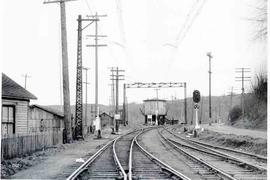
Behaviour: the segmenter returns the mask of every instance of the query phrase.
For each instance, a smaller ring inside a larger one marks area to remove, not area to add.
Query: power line
[[[95,15],[94,14],[87,0],[85,0],[85,2],[87,6],[87,7],[89,10],[91,15]]]
[[[120,35],[122,36],[122,40],[124,44],[125,47],[126,43],[126,40],[125,35],[124,24],[122,12],[122,5],[121,0],[115,0],[116,4],[117,11],[118,17],[118,21],[120,29]]]
[[[199,6],[194,16],[191,17],[191,19],[190,23],[186,26],[185,30],[183,30],[183,33],[180,39],[180,35],[177,43],[179,47],[179,45],[183,40],[186,36],[191,27],[195,21],[196,19],[199,15],[206,1],[207,0],[203,0],[201,4]]]

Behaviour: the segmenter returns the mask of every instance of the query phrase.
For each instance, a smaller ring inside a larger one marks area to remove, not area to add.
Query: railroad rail
[[[143,148],[138,142],[137,137],[143,134],[146,131],[142,131],[142,132],[136,135],[133,139],[130,146],[129,161],[129,175],[128,173],[129,180],[134,179],[174,179],[189,180],[191,179],[177,171],[171,167],[167,164],[163,162]]]
[[[110,156],[110,160],[115,160],[115,154],[111,155],[113,144],[116,140],[120,138],[121,137],[118,137],[114,139],[110,141],[106,144],[100,149],[84,163],[67,178],[67,180],[70,180],[81,179],[85,176],[89,176],[89,167],[93,166],[94,162],[98,159],[101,159],[103,155],[107,160]],[[121,176],[121,175],[117,170],[115,167],[115,171],[111,171],[110,173],[112,173],[109,175],[114,177],[117,176]],[[98,176],[98,173],[93,173],[92,175]],[[96,166],[99,166],[100,162],[99,160],[99,163],[96,164]],[[104,176],[109,176],[108,174]],[[101,174],[103,173],[101,172],[100,172]],[[112,168],[114,168],[113,166]],[[102,178],[101,176],[100,178]]]
[[[236,150],[224,147],[216,146],[206,143],[197,141],[197,140],[188,139],[180,136],[170,131],[166,128],[164,128],[165,130],[177,138],[182,140],[190,144],[196,145],[199,149],[200,148],[206,149],[215,153],[223,155],[229,157],[229,158],[245,164],[246,165],[252,168],[264,171],[268,170],[267,169],[267,157],[262,156],[254,154]]]
[[[221,178],[228,179],[247,179],[245,178],[252,179],[266,179],[266,171],[263,169],[252,166],[250,166],[244,162],[238,161],[238,160],[222,154],[211,151],[209,149],[205,149],[201,147],[195,146],[193,145],[195,144],[190,145],[185,141],[180,142],[166,137],[159,131],[158,131],[161,137],[169,144],[178,151],[183,154],[207,168],[212,172],[214,172],[218,174]],[[169,132],[168,129],[167,132]]]
[[[152,127],[139,130],[135,130],[133,131],[118,137],[108,142],[68,177],[67,180],[84,179],[124,179],[122,180],[130,179],[134,179],[139,176],[141,180],[142,179],[151,177],[154,179],[173,179],[190,180],[189,178],[183,175],[175,170],[152,155],[148,152],[138,143],[136,138],[141,135],[148,130],[152,129]]]
[[[115,179],[122,179],[126,180],[127,179],[127,175],[123,168],[117,155],[116,146],[117,141],[121,138],[125,136],[129,135],[138,131],[139,130],[134,130],[118,137],[110,141],[106,144],[100,149],[84,163],[67,178],[67,180],[84,179],[89,179],[93,178],[98,179],[110,178]],[[83,177],[87,177],[88,178],[83,178]],[[96,162],[96,164],[93,163]],[[105,166],[106,163],[106,168]]]

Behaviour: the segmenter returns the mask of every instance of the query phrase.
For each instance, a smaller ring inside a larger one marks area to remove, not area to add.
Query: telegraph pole
[[[70,101],[69,81],[68,61],[68,57],[67,40],[66,21],[65,1],[71,1],[69,0],[55,0],[51,1],[44,2],[45,4],[48,3],[60,3],[60,7],[61,25],[61,34],[62,54],[62,64],[63,82],[63,86],[64,106],[64,124],[65,128],[64,132],[64,142],[70,143],[72,141],[71,126],[71,120]],[[66,134],[66,138],[65,136]]]
[[[126,125],[126,84],[124,84],[123,87],[123,121],[125,127]]]
[[[99,37],[108,37],[104,35],[99,35],[98,32],[98,22],[100,17],[105,17],[108,15],[98,15],[97,12],[94,16],[90,16],[88,17],[93,17],[95,20],[95,35],[88,35],[88,37],[94,37],[95,43],[94,45],[85,45],[88,47],[95,47],[95,110],[96,116],[99,116],[97,109],[98,109],[98,47],[103,47],[108,45],[104,44],[98,44]]]
[[[27,84],[27,78],[28,78],[32,77],[27,75],[27,74],[25,74],[21,76],[24,77],[24,87],[26,90]]]
[[[241,103],[242,115],[243,120],[244,118],[244,112],[245,114],[244,107],[244,82],[246,81],[250,81],[251,77],[249,76],[245,76],[245,73],[250,73],[250,71],[251,73],[250,68],[236,68],[236,73],[241,73],[241,76],[239,77],[235,77],[238,82],[240,81],[242,85],[241,91],[242,90],[241,99]]]
[[[112,99],[111,98],[113,109],[115,108],[115,86],[114,81],[116,81],[112,78],[111,78],[112,84],[111,85],[112,87],[111,91],[111,95]],[[115,68],[112,67],[110,68],[111,72],[111,77],[113,77],[114,76],[114,72],[113,69]]]
[[[116,99],[115,110],[115,114],[118,114],[119,112],[119,80],[124,80],[124,75],[120,75],[119,72],[124,72],[124,70],[120,70],[117,66],[116,69],[112,69],[113,72],[116,72],[116,75],[112,75],[112,76],[111,80],[115,80],[116,82]],[[116,132],[118,132],[118,130],[119,126],[118,121],[116,121]],[[118,77],[122,77],[121,79]]]
[[[212,122],[211,117],[212,119],[211,104],[211,72],[212,74],[211,69],[211,60],[213,57],[211,54],[211,52],[208,52],[207,55],[209,58],[209,69],[208,74],[209,72],[209,124],[210,126]]]
[[[184,82],[184,109],[185,123],[185,124],[189,123],[187,121],[187,94],[186,90],[187,90],[186,82]]]
[[[85,107],[85,120],[83,124],[83,135],[84,137],[87,133],[86,134],[87,130],[87,112],[88,106],[87,108],[88,104],[88,101],[87,103],[88,97],[87,99],[88,92],[87,87],[90,83],[88,82],[87,73],[90,68],[84,67],[82,67],[83,71],[84,69],[86,73],[85,76],[86,74],[85,78],[85,82],[83,82],[85,85],[85,100],[86,98],[85,102],[86,100]]]
[[[114,73],[113,69],[115,68],[112,67],[110,68],[111,72],[111,82],[112,80],[111,89],[111,96],[112,110],[113,118],[112,127],[113,125],[112,130],[112,134],[116,133],[115,132],[115,123],[116,125],[114,116],[115,106],[115,86],[114,81],[115,81],[113,77],[114,77]]]

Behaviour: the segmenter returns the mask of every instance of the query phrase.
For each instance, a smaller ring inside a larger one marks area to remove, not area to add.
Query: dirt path
[[[201,127],[202,127],[209,130],[220,133],[228,134],[232,134],[246,136],[250,136],[254,138],[258,138],[267,139],[267,131],[254,130],[246,129],[237,128],[229,126],[222,124],[213,124],[210,126],[207,124],[202,124]]]
[[[110,140],[114,139],[118,135],[111,135],[109,130],[108,132],[103,132],[103,138],[99,140],[95,139],[95,135],[89,135],[91,136],[87,137],[85,141],[78,141],[72,144],[70,144],[68,148],[51,156],[50,156],[45,160],[37,165],[21,171],[10,177],[8,178],[15,179],[53,179],[57,178],[61,179],[59,175],[66,171],[67,167],[74,165],[80,166],[83,163],[76,163],[75,160],[79,158],[82,158],[87,155],[91,154],[91,155],[95,153],[102,145],[106,143]],[[124,133],[128,131],[126,128],[119,133]]]

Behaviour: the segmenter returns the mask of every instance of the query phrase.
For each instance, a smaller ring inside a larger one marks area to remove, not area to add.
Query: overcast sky
[[[109,104],[111,92],[110,86],[109,67],[116,66],[125,70],[125,82],[187,82],[188,90],[188,96],[191,96],[193,89],[199,89],[203,95],[208,95],[208,61],[207,52],[212,52],[212,95],[223,95],[229,91],[232,86],[239,92],[241,85],[235,82],[235,68],[248,67],[252,70],[250,77],[262,70],[266,71],[266,41],[253,41],[255,29],[252,23],[246,18],[253,18],[257,12],[253,9],[259,0],[141,0],[79,0],[66,3],[67,21],[68,49],[70,82],[71,104],[75,102],[76,63],[77,49],[77,18],[79,14],[85,16],[96,12],[108,15],[99,22],[99,32],[109,37],[101,39],[100,43],[107,43],[109,47],[102,47],[99,51],[99,102],[103,104]],[[40,0],[9,0],[1,2],[1,53],[2,71],[7,75],[23,86],[25,81],[21,74],[27,73],[30,77],[27,81],[27,89],[39,98],[32,102],[44,105],[60,104],[61,61],[60,40],[60,9],[58,4],[45,4]],[[94,103],[94,49],[84,46],[93,43],[93,39],[87,39],[85,35],[94,33],[94,26],[92,25],[83,31],[83,65],[92,68],[88,72],[88,78],[90,82],[88,96],[88,103]],[[140,102],[144,99],[154,97],[157,93],[152,89],[129,89],[127,94],[129,102]],[[161,89],[159,93],[160,98],[169,99],[173,96],[177,98],[183,98],[183,88]],[[120,88],[120,103],[122,103],[122,80]],[[247,83],[247,90],[251,84]],[[187,26],[183,25],[187,22]]]

